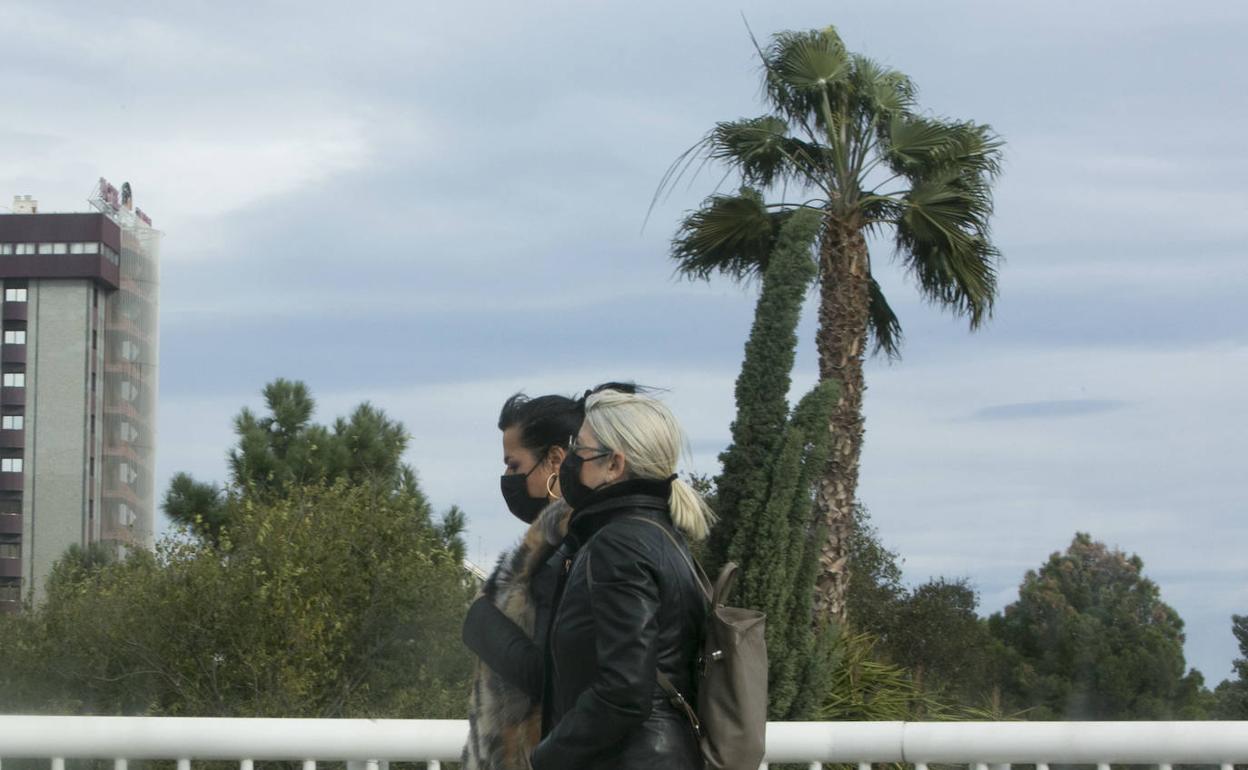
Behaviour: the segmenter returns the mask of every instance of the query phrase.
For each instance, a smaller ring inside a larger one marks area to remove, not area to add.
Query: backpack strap
[[[703,729],[695,709],[683,696],[666,675],[656,669],[656,679],[659,685],[669,697],[669,702],[686,716],[699,740],[703,737]]]
[[[713,586],[700,564],[679,542],[666,526],[654,520],[638,516],[629,516],[628,518],[644,522],[661,530],[682,557],[693,574],[707,601],[711,603],[717,603],[720,598],[720,585]],[[720,584],[723,582],[723,576],[721,576]],[[731,587],[731,581],[729,581],[728,589]]]
[[[660,529],[681,555],[692,573],[707,601],[714,606],[726,598],[727,592],[735,575],[735,569],[725,572],[713,588],[710,581],[700,563],[679,542],[666,526],[654,520],[638,516],[630,516],[629,518],[644,522]],[[656,681],[668,697],[671,704],[686,716],[699,740],[704,737],[703,727],[695,709],[675,686],[667,676],[656,668]]]

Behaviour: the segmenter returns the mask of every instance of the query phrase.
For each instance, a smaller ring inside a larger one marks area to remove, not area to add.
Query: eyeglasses
[[[581,459],[587,461],[595,460],[612,454],[613,450],[605,447],[597,446],[590,446],[582,445],[578,443],[575,436],[569,436],[568,445],[568,453],[575,454],[579,457],[579,452],[584,451],[591,451],[597,453],[590,457],[582,457]]]

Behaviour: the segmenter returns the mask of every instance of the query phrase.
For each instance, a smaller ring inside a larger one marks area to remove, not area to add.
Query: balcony
[[[3,305],[3,320],[8,321],[24,321],[28,320],[28,304],[25,302],[5,302]]]
[[[0,430],[0,448],[11,448],[22,449],[25,445],[25,441],[24,430],[6,430]]]
[[[142,341],[150,341],[151,337],[150,333],[122,316],[119,316],[114,318],[110,318],[106,321],[104,329],[106,333],[111,334],[119,333],[127,335]]]
[[[141,448],[131,444],[106,442],[103,447],[102,456],[107,459],[126,459],[140,470],[150,470],[150,452],[145,452],[141,454],[135,450]]]
[[[0,491],[23,491],[24,475],[22,472],[0,472]]]
[[[961,765],[980,770],[992,765],[1008,770],[1011,764],[1035,765],[1036,770],[1048,770],[1050,763],[1093,765],[1105,770],[1112,764],[1144,764],[1167,770],[1178,764],[1216,765],[1226,770],[1248,761],[1248,722],[1022,722],[909,723],[899,722],[774,722],[768,724],[765,763],[802,763],[815,770],[827,763],[850,764],[866,770],[877,764],[906,763],[923,770],[936,763]],[[276,719],[0,716],[0,744],[6,757],[50,759],[53,770],[64,770],[66,759],[113,759],[116,770],[125,770],[128,760],[177,760],[177,770],[191,770],[191,761],[219,760],[238,761],[240,770],[253,770],[255,761],[301,761],[303,770],[315,770],[318,762],[354,762],[369,770],[381,770],[390,761],[423,762],[432,770],[439,770],[441,762],[458,762],[469,731],[466,721],[455,720]]]
[[[7,405],[25,405],[25,388],[19,387],[2,387],[0,390],[0,403]]]
[[[136,409],[129,403],[121,401],[110,403],[105,403],[104,408],[104,412],[106,416],[114,417],[118,416],[127,418],[142,428],[146,428],[146,422]]]
[[[114,482],[110,482],[110,486],[106,486],[102,491],[102,496],[105,501],[110,502],[124,502],[128,504],[133,508],[140,509],[146,508],[146,506],[134,493],[128,486],[114,486]]]
[[[25,364],[27,359],[26,350],[26,345],[22,344],[3,344],[0,350],[0,360],[4,363],[16,363]]]

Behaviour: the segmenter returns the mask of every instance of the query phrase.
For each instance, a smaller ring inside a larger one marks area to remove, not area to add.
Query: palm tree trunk
[[[853,524],[852,512],[855,499],[864,429],[862,411],[864,384],[863,364],[868,332],[869,288],[869,259],[866,241],[861,230],[829,215],[820,245],[821,275],[818,341],[820,380],[835,380],[840,384],[839,398],[830,420],[831,448],[827,468],[817,487],[815,502],[815,520],[824,524],[826,537],[820,556],[820,574],[816,584],[815,610],[819,617],[844,622],[850,569],[846,551]]]

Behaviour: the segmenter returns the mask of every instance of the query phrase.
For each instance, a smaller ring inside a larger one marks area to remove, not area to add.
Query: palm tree
[[[833,443],[828,465],[815,494],[816,513],[828,533],[823,549],[815,604],[823,615],[843,619],[847,581],[846,544],[852,522],[863,433],[863,364],[868,344],[892,358],[900,353],[901,327],[873,275],[867,237],[892,233],[897,259],[915,280],[922,296],[979,327],[991,314],[997,287],[995,269],[1000,255],[990,239],[991,186],[999,172],[1002,143],[988,125],[942,119],[918,113],[913,84],[906,75],[846,50],[834,27],[819,30],[777,33],[765,50],[755,44],[763,65],[763,85],[769,112],[759,117],[720,123],[672,165],[659,188],[667,189],[696,163],[721,163],[740,176],[742,188],[737,195],[714,194],[684,220],[673,241],[672,254],[682,275],[702,279],[717,271],[740,281],[760,274],[781,224],[798,208],[816,208],[822,212],[822,226],[815,256],[819,270],[818,356],[820,379],[838,381],[841,395],[829,423]],[[795,198],[766,204],[767,192]]]

